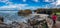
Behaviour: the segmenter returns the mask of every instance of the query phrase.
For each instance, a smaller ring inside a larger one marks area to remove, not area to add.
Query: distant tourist
[[[54,25],[55,25],[57,18],[56,12],[55,14],[54,12],[52,16],[53,24]]]

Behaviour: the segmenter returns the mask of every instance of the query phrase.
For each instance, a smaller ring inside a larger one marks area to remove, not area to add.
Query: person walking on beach
[[[57,17],[56,13],[52,15],[53,25],[57,24],[56,23]]]

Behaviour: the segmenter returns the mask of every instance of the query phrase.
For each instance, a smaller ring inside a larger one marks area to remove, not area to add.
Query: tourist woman
[[[57,17],[56,12],[54,15],[54,12],[52,16],[53,24],[54,26],[56,23]]]

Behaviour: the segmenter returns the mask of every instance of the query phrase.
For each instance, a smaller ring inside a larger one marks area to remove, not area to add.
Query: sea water
[[[20,15],[19,17],[17,13],[19,12],[17,11],[0,11],[0,17],[1,15],[4,19],[4,23],[8,23],[6,24],[12,23],[12,21],[18,21],[22,22],[21,19],[22,21],[22,17]]]
[[[14,21],[19,22],[25,22],[26,24],[26,19],[23,18],[25,17],[19,16],[18,15],[18,11],[0,11],[0,17],[1,15],[4,19],[4,23],[10,24]]]

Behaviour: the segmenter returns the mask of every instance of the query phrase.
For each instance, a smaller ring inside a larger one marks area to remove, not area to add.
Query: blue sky
[[[16,10],[27,9],[31,9],[44,8],[53,8],[58,6],[56,5],[60,5],[60,1],[59,3],[60,0],[0,0],[0,10]]]

